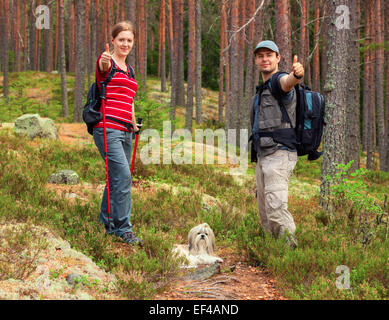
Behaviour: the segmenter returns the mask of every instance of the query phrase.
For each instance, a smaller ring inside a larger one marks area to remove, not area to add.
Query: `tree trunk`
[[[53,32],[52,33],[53,20],[51,16],[50,19],[50,25],[49,29],[44,29],[43,32],[43,40],[44,38],[43,45],[43,51],[44,49],[43,57],[44,71],[48,73],[52,71],[52,52]],[[45,0],[45,5],[49,5],[50,4],[50,0]],[[50,11],[51,13],[52,11],[52,7]]]
[[[275,29],[276,27],[275,39],[280,51],[281,59],[279,66],[279,69],[286,72],[290,72],[292,69],[292,59],[291,36],[291,32],[290,9],[290,0],[275,0],[275,6],[276,10],[275,17]]]
[[[307,4],[306,4],[308,0],[302,0],[300,1],[301,5],[301,11],[300,28],[300,32],[299,53],[299,61],[301,61],[304,67],[306,76],[305,75],[305,79],[307,79],[307,67],[306,69],[307,63],[307,36],[308,38],[307,32],[308,30],[306,26],[307,22]]]
[[[386,145],[386,149],[385,166],[383,170],[385,171],[389,171],[389,51],[385,51],[385,59],[386,63],[385,67],[386,83],[385,87],[386,97],[386,104],[385,110],[386,108],[385,121],[385,131],[386,139],[385,143]],[[385,1],[385,40],[388,44],[389,42],[389,1]]]
[[[323,49],[328,47],[328,36],[329,20],[328,16],[329,12],[328,2],[324,0],[323,9],[323,21],[321,35],[322,33],[321,48],[322,48],[321,53],[321,90],[324,91],[326,75],[326,73],[328,69],[327,56],[327,50]]]
[[[180,106],[185,106],[185,93],[184,78],[185,80],[184,73],[184,45],[183,41],[184,19],[184,0],[176,0],[177,12],[177,21],[173,21],[175,23],[177,22],[177,41],[176,45],[177,51],[177,83],[176,100],[176,104]]]
[[[230,70],[231,78],[230,76],[231,100],[231,105],[229,119],[228,129],[236,129],[236,123],[238,107],[239,99],[239,68],[238,51],[239,49],[238,44],[238,40],[236,32],[239,21],[239,5],[238,0],[231,0],[231,27],[233,35],[230,38]]]
[[[138,51],[139,71],[141,79],[143,85],[146,85],[147,63],[147,30],[145,0],[139,0],[139,32]]]
[[[15,51],[15,60],[14,69],[17,73],[21,71],[21,43],[20,39],[21,35],[21,15],[20,8],[23,2],[19,1],[15,1],[14,3],[15,9],[15,26],[16,24],[15,31],[14,39]]]
[[[320,28],[320,5],[319,0],[314,0],[314,15],[315,19],[314,28],[314,38],[313,65],[313,90],[316,91],[320,91],[320,61],[319,44],[319,40],[320,34],[319,36]]]
[[[8,0],[3,2],[1,22],[3,36],[2,34],[3,41],[2,45],[3,55],[3,95],[5,99],[5,102],[8,106],[9,96],[9,17],[8,19],[9,5]]]
[[[136,19],[135,15],[136,9],[136,0],[127,0],[125,1],[126,9],[126,18],[134,24],[134,27],[136,24]],[[127,58],[129,64],[135,68],[136,66],[136,60],[135,55],[137,44],[135,43],[133,48]]]
[[[225,57],[226,55],[224,50],[227,46],[227,40],[226,42],[227,34],[227,22],[226,1],[222,0],[220,7],[220,42],[219,65],[219,88],[218,111],[218,120],[220,123],[224,122],[223,115],[224,103],[223,99],[224,95],[224,75]]]
[[[196,28],[195,21],[195,0],[188,0],[188,63],[187,86],[187,95],[186,118],[185,126],[191,133],[192,131],[193,107],[193,97],[195,78],[195,62],[196,64],[195,55],[195,26]]]
[[[29,8],[29,36],[28,34],[29,42],[29,62],[30,60],[29,66],[29,70],[34,70],[36,57],[35,54],[35,44],[36,40],[35,25],[35,19],[34,15],[35,11],[35,7],[33,2],[31,2]]]
[[[368,104],[368,123],[367,128],[368,126],[367,135],[368,133],[367,142],[367,152],[366,169],[373,169],[373,153],[376,145],[375,142],[375,122],[375,85],[374,81],[375,63],[375,53],[372,49],[368,49],[368,72],[367,76],[368,86],[367,98]],[[365,14],[367,14],[369,18],[369,29],[367,34],[370,39],[369,44],[375,41],[374,22],[374,0],[367,0],[366,3],[366,7]]]
[[[161,91],[164,92],[166,91],[166,11],[166,2],[165,0],[161,0],[161,5],[160,16],[161,14],[160,32],[161,38],[160,43],[161,47],[160,52],[160,67],[161,87]]]
[[[255,35],[254,46],[256,46],[259,41],[262,40],[263,35],[264,31],[264,22],[263,15],[266,9],[269,4],[269,1],[260,0],[256,0],[256,8],[258,8],[258,6],[262,4],[262,1],[264,1],[261,9],[256,16],[255,21]],[[255,64],[253,64],[254,72],[253,86],[255,87],[259,82],[260,74],[258,69]]]
[[[61,79],[61,89],[62,115],[65,119],[69,116],[68,103],[67,87],[66,80],[66,68],[65,45],[65,27],[64,4],[64,0],[58,0],[58,16],[59,20],[57,21],[59,34],[58,36],[59,44],[58,42],[59,60],[59,68]]]
[[[177,62],[175,56],[175,51],[176,53],[173,32],[173,11],[172,0],[167,0],[168,18],[169,45],[169,53],[170,71],[171,89],[170,110],[169,117],[171,121],[175,121],[175,112],[176,100],[175,102],[176,94],[175,96],[177,78],[176,69]]]
[[[348,29],[342,28],[338,29],[334,22],[338,16],[335,11],[338,5],[348,5],[348,0],[329,0],[329,12],[330,20],[328,36],[328,70],[325,88],[326,98],[326,113],[325,117],[327,125],[324,130],[323,149],[323,155],[321,171],[320,204],[325,210],[331,207],[331,203],[329,198],[330,192],[330,183],[326,177],[328,175],[333,176],[336,172],[336,165],[345,161],[345,136],[346,118],[347,66],[348,59],[347,40]]]
[[[85,0],[76,0],[76,40],[75,73],[74,114],[74,122],[81,122],[82,118],[83,99],[84,95],[85,77],[85,50],[84,46],[85,40]]]
[[[202,63],[202,56],[201,33],[202,29],[201,24],[201,13],[202,9],[201,0],[196,0],[196,58],[196,87],[195,91],[196,111],[196,124],[200,123],[202,120]]]
[[[369,107],[369,83],[368,79],[369,67],[369,49],[364,50],[363,63],[363,103],[362,126],[362,150],[367,152],[368,142],[369,137],[368,126],[369,126],[368,119],[369,111],[368,113]],[[365,10],[364,29],[365,39],[364,44],[367,49],[370,40],[368,39],[370,36],[370,21],[368,11],[368,1],[366,0],[365,5]]]
[[[379,45],[376,51],[376,75],[375,79],[376,87],[376,102],[377,114],[378,136],[378,144],[379,160],[380,164],[379,168],[385,167],[384,163],[385,161],[385,125],[384,102],[384,91],[383,93],[384,85],[384,47],[383,49],[384,41],[384,36],[382,27],[384,24],[382,11],[383,11],[383,0],[375,0],[375,31],[376,43]]]
[[[254,27],[255,23],[253,19],[248,26],[247,24],[246,31],[247,46],[246,67],[245,90],[243,103],[242,105],[244,113],[242,114],[241,121],[241,128],[246,129],[250,127],[249,115],[250,107],[250,102],[255,90],[253,83],[254,71],[253,64],[254,66],[254,58],[253,54],[254,46]],[[247,9],[246,21],[252,18],[255,12],[255,1],[246,1]]]
[[[354,170],[359,169],[360,131],[360,60],[358,36],[359,18],[360,11],[357,8],[357,0],[349,0],[350,12],[350,26],[348,42],[348,48],[349,60],[348,65],[349,69],[348,74],[348,81],[349,87],[347,93],[347,107],[346,111],[347,115],[346,128],[346,162],[354,160],[353,164],[351,165],[351,169]]]
[[[228,129],[230,120],[231,99],[230,84],[230,54],[229,41],[228,36],[229,38],[228,25],[228,16],[227,12],[229,12],[230,5],[230,1],[226,2],[226,6],[225,11],[226,11],[225,22],[226,27],[225,40],[224,38],[225,44],[224,58],[225,66],[225,102],[226,100],[225,107],[224,117],[225,119],[225,128]]]
[[[75,25],[74,8],[74,4],[73,0],[69,0],[71,1],[68,1],[68,42],[67,40],[68,46],[68,61],[69,65],[68,68],[69,72],[73,72],[75,71],[74,66],[74,60],[75,54],[74,49],[74,35],[75,31],[74,27]]]

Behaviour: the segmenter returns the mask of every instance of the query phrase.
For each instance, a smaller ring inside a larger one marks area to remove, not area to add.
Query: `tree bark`
[[[385,51],[385,60],[386,62],[385,67],[386,83],[385,87],[386,97],[385,107],[386,111],[385,116],[385,128],[386,142],[385,140],[386,147],[386,151],[385,164],[384,171],[389,171],[389,51]],[[385,40],[388,44],[389,42],[389,1],[385,1]]]
[[[187,95],[186,116],[185,128],[192,132],[193,106],[193,98],[195,79],[195,62],[196,64],[195,55],[195,30],[196,26],[195,21],[196,16],[195,13],[195,0],[188,0],[188,63],[187,86]]]
[[[175,58],[175,51],[176,53],[173,32],[173,11],[172,0],[167,0],[168,18],[168,22],[169,44],[169,59],[170,71],[171,89],[170,110],[169,117],[171,121],[175,120],[176,93],[175,95],[177,78],[176,69],[177,62]]]
[[[145,0],[139,0],[139,30],[138,35],[139,33],[138,50],[139,72],[143,85],[146,85],[147,63],[147,30]]]
[[[379,160],[380,164],[379,168],[381,169],[385,166],[384,161],[385,163],[385,124],[384,101],[384,91],[383,93],[384,85],[384,47],[383,49],[384,41],[384,36],[382,27],[384,24],[382,11],[383,11],[383,0],[375,0],[375,10],[374,14],[375,18],[375,32],[376,42],[378,45],[376,52],[376,75],[375,79],[376,87],[376,104],[377,114],[378,136],[378,144]]]
[[[350,26],[348,42],[348,50],[349,60],[348,65],[349,69],[348,74],[348,81],[349,87],[347,93],[347,107],[346,111],[347,115],[346,128],[347,135],[346,136],[346,162],[354,160],[353,164],[351,165],[351,169],[354,170],[359,169],[360,161],[359,157],[360,145],[360,65],[360,58],[358,37],[359,17],[360,13],[358,9],[357,0],[349,0],[350,14]]]
[[[184,73],[184,46],[183,41],[184,19],[183,15],[184,15],[184,0],[175,0],[177,7],[177,20],[173,22],[177,24],[177,41],[176,45],[177,51],[177,79],[176,104],[180,106],[185,106],[185,88],[184,84],[185,80]]]
[[[61,79],[61,89],[62,115],[65,119],[69,116],[68,103],[67,87],[66,80],[66,68],[65,45],[65,28],[64,5],[64,0],[58,0],[58,16],[59,20],[57,21],[59,34],[58,36],[59,44],[58,42],[59,60],[59,68]]]
[[[313,65],[313,90],[316,91],[320,91],[320,59],[319,46],[320,18],[320,0],[314,0],[314,16],[315,20],[314,27],[314,38]]]
[[[328,44],[328,36],[329,20],[328,16],[329,12],[328,2],[324,0],[323,7],[323,21],[321,35],[322,33],[321,48],[327,48]],[[327,50],[323,49],[321,51],[321,90],[324,91],[326,75],[328,69],[327,56]]]
[[[238,0],[231,0],[231,29],[233,34],[230,38],[230,76],[231,100],[231,105],[229,119],[228,129],[237,129],[236,124],[237,114],[238,110],[239,96],[239,71],[238,73],[240,63],[238,59],[238,49],[239,51],[237,34],[235,32],[237,29],[239,22],[239,5]]]
[[[375,53],[372,49],[368,49],[368,72],[367,76],[368,82],[368,91],[367,95],[368,105],[368,127],[367,134],[368,132],[367,145],[367,152],[366,169],[373,169],[373,153],[376,145],[375,142],[375,132],[376,128],[375,113],[375,85],[374,81],[375,63]],[[369,29],[368,38],[370,38],[369,44],[375,41],[374,22],[374,0],[367,0],[366,3],[366,9],[365,14],[368,14],[369,18]]]
[[[35,51],[35,44],[36,40],[35,25],[35,19],[34,15],[35,11],[35,7],[34,2],[31,2],[29,8],[29,37],[28,35],[29,43],[29,70],[35,70],[35,58],[36,60]]]
[[[126,9],[126,18],[134,24],[134,27],[136,24],[136,18],[135,14],[136,10],[136,0],[127,0],[125,1]],[[135,68],[137,67],[136,64],[136,59],[135,55],[137,44],[135,43],[133,48],[127,58],[129,64]]]
[[[290,72],[292,65],[292,59],[291,36],[291,32],[290,9],[290,0],[275,0],[275,6],[276,10],[275,17],[275,29],[276,27],[275,39],[280,51],[281,59],[279,65],[279,69],[283,71]]]
[[[218,119],[219,123],[224,122],[223,114],[224,104],[225,106],[224,97],[224,78],[225,54],[225,50],[227,46],[226,42],[227,32],[227,18],[226,5],[226,1],[222,0],[220,7],[220,42],[219,65],[219,88],[218,111]]]
[[[369,4],[368,0],[365,0],[365,8],[364,30],[365,38],[364,45],[366,48],[364,52],[363,61],[363,103],[362,126],[362,147],[363,151],[367,152],[370,138],[369,127],[369,71],[369,55],[370,49],[367,48],[371,40],[370,38],[371,36],[371,23],[369,13]]]
[[[85,49],[84,45],[85,41],[85,0],[76,0],[76,37],[75,74],[74,112],[74,122],[81,122],[82,118],[83,99],[84,95],[85,77]]]
[[[9,98],[9,20],[8,15],[9,9],[9,5],[8,1],[4,1],[3,4],[1,22],[3,36],[2,34],[3,42],[2,44],[3,48],[3,95],[5,99],[5,102],[8,106]]]
[[[166,2],[165,0],[161,0],[161,8],[160,13],[161,17],[160,28],[160,32],[161,38],[160,43],[161,47],[160,52],[160,67],[161,87],[161,91],[164,92],[166,91],[166,11]]]
[[[196,68],[195,66],[196,72],[196,82],[195,80],[196,87],[195,91],[196,111],[196,123],[199,124],[202,120],[202,55],[201,34],[202,30],[201,23],[201,13],[202,9],[201,0],[196,0]]]
[[[15,13],[15,31],[14,37],[15,55],[14,71],[19,72],[21,71],[21,43],[20,39],[21,33],[21,15],[20,8],[23,2],[19,1],[15,1],[14,3]]]
[[[53,31],[52,33],[53,20],[51,16],[50,17],[50,25],[49,29],[44,29],[43,32],[43,40],[44,38],[43,45],[43,51],[44,49],[43,57],[44,71],[48,73],[52,71],[52,53]],[[49,5],[50,4],[50,0],[45,0],[45,5]],[[50,12],[54,11],[51,8]]]
[[[337,6],[342,5],[348,5],[348,0],[329,0],[329,11],[330,19],[328,37],[328,70],[325,88],[326,100],[326,112],[325,119],[327,124],[324,130],[323,149],[323,155],[321,171],[320,205],[326,210],[331,208],[331,203],[329,198],[331,185],[326,175],[333,176],[336,172],[336,165],[345,161],[345,138],[346,116],[347,68],[348,57],[347,42],[347,29],[338,29],[335,23],[337,17],[336,10]]]

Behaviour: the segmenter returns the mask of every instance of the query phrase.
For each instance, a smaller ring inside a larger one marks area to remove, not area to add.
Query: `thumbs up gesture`
[[[296,78],[302,78],[304,75],[304,69],[301,63],[299,62],[298,61],[298,57],[299,56],[295,55],[293,60],[292,71],[292,72]]]
[[[104,51],[101,55],[101,61],[103,65],[105,70],[109,68],[111,59],[112,59],[112,55],[110,53],[109,49],[109,45],[110,44],[106,43],[105,52]]]

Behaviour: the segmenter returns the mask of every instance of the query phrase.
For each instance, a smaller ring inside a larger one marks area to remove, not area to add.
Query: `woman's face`
[[[121,31],[116,37],[111,39],[111,41],[114,47],[114,52],[119,56],[126,56],[131,52],[134,42],[134,35],[131,31],[125,30],[127,31]]]

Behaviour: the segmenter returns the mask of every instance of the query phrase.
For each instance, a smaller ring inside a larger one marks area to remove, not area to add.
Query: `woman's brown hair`
[[[118,34],[123,31],[129,31],[133,33],[133,34],[135,38],[135,29],[133,23],[129,21],[122,21],[116,24],[112,27],[111,36],[115,39]]]

